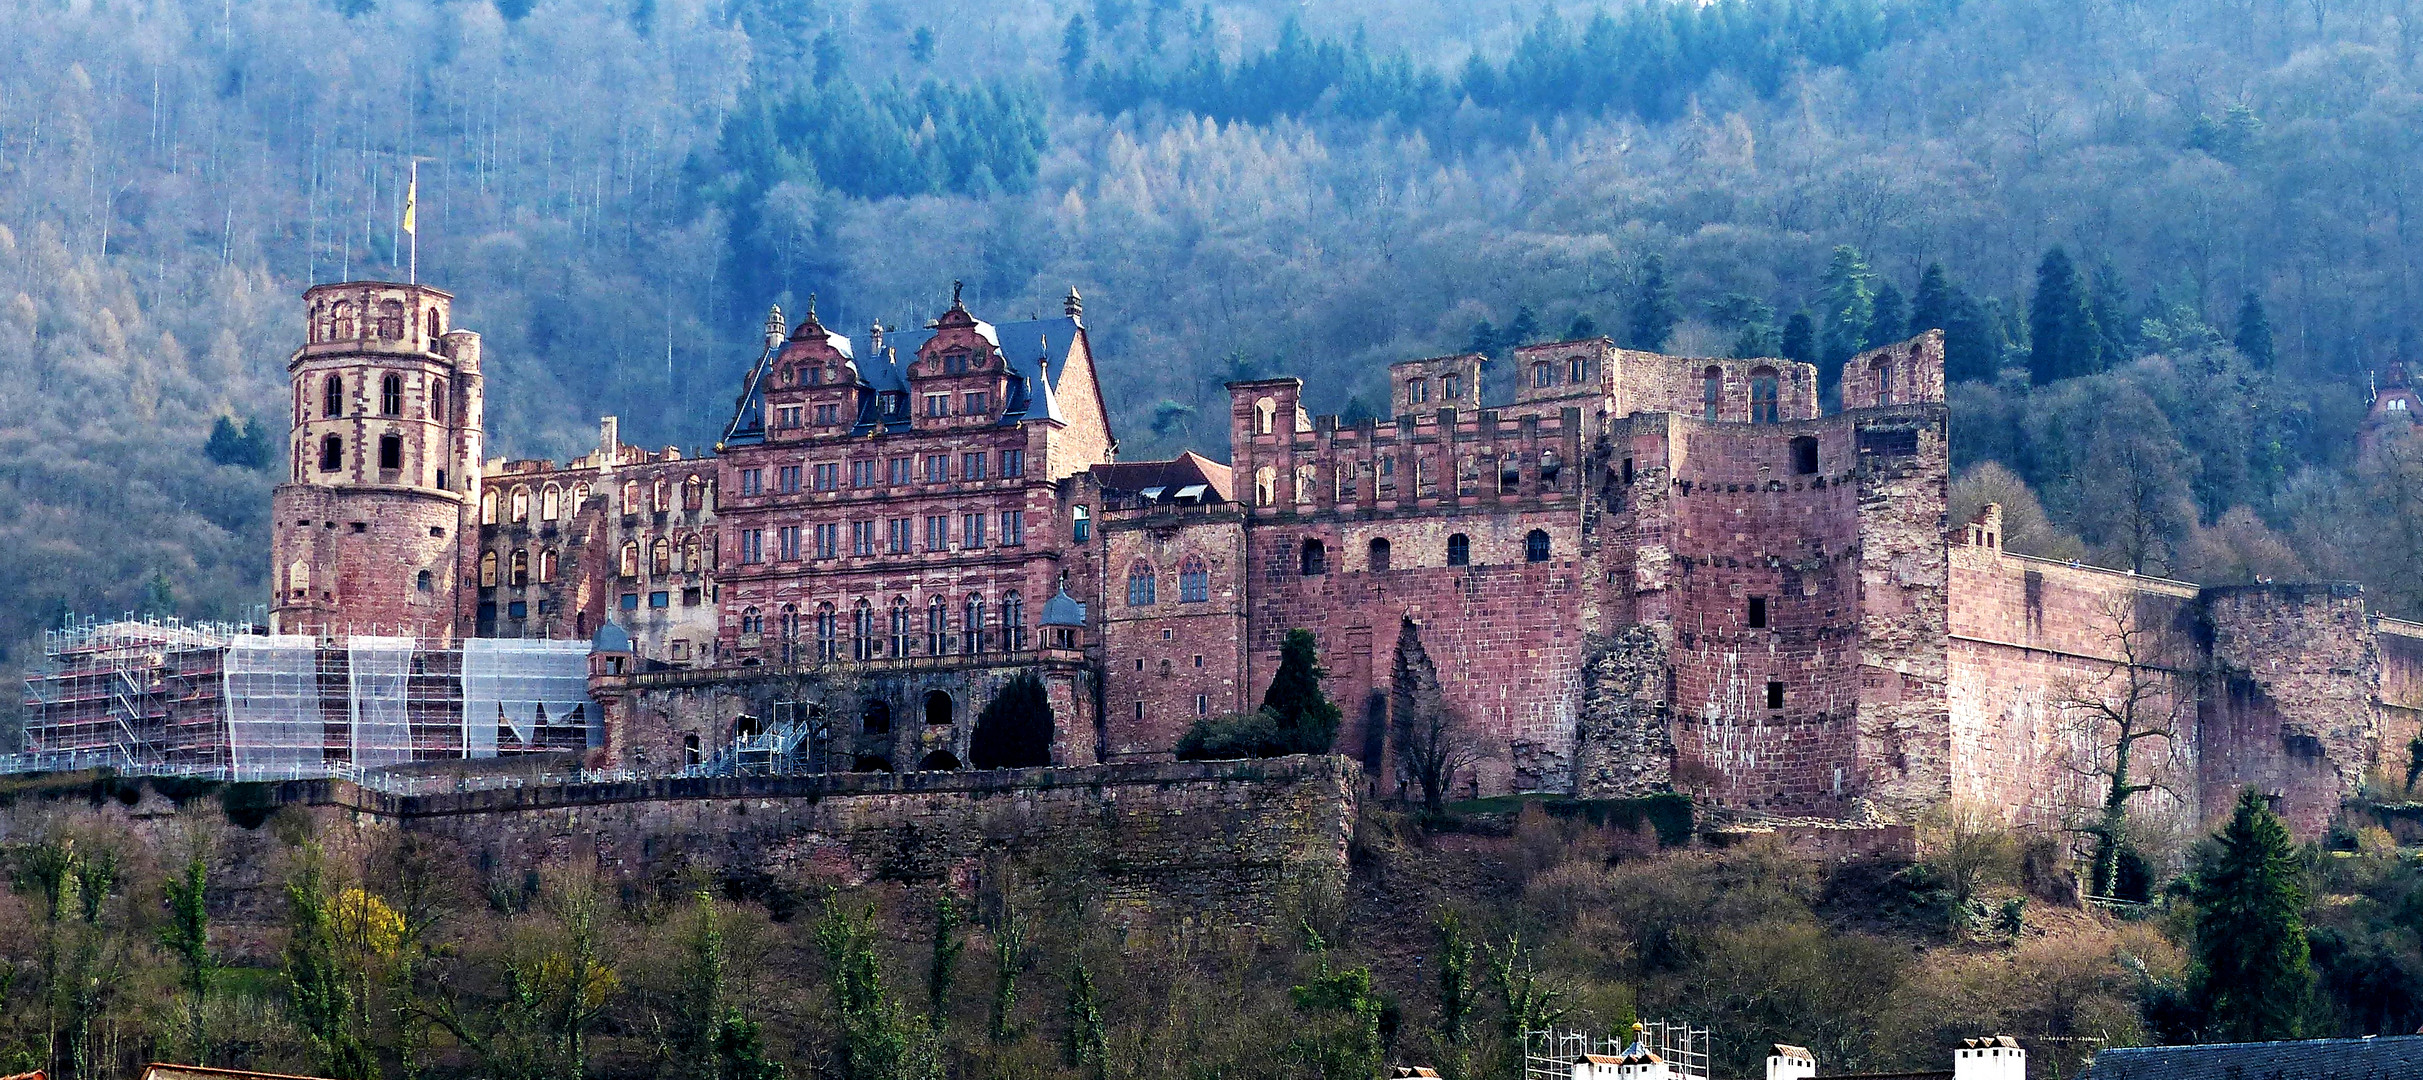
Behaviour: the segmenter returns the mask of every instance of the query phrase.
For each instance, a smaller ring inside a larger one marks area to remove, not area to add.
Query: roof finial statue
[[[780,343],[784,338],[785,322],[783,313],[778,303],[771,305],[765,325],[766,338],[768,346],[772,347]]]
[[[1082,299],[1076,287],[1072,283],[1067,294],[1064,298],[1064,314],[1072,318],[1080,316],[1082,312]]]
[[[816,319],[816,308],[817,294],[812,291],[808,299],[807,316],[810,320]]]
[[[962,282],[955,279],[952,284],[953,299],[952,303],[954,308],[962,306],[961,296],[962,288]]]
[[[883,337],[886,329],[879,320],[872,320],[869,327],[870,345],[871,353],[880,357],[884,351]]]

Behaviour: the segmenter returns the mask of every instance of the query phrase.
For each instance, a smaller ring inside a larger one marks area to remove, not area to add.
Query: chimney
[[[1785,1044],[1773,1044],[1774,1053],[1766,1059],[1766,1080],[1810,1080],[1817,1074],[1813,1054],[1806,1048]]]
[[[1966,1039],[1954,1051],[1953,1080],[2026,1080],[2025,1053],[2010,1036],[1998,1035],[1993,1037]]]
[[[605,416],[600,418],[600,437],[598,451],[599,471],[610,471],[619,460],[619,419],[615,416]]]

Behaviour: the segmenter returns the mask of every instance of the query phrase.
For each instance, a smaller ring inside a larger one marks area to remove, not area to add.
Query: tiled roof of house
[[[2108,1049],[2097,1054],[2090,1068],[2089,1080],[2397,1080],[2423,1076],[2423,1035]]]

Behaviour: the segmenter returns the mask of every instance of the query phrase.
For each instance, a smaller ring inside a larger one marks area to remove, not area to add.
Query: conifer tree
[[[1680,316],[1672,287],[1666,276],[1665,260],[1661,254],[1651,253],[1644,261],[1642,273],[1629,306],[1626,328],[1625,347],[1652,351],[1662,350]]]
[[[1327,673],[1319,666],[1315,636],[1307,629],[1291,629],[1283,641],[1280,663],[1261,705],[1272,718],[1277,730],[1277,742],[1289,753],[1320,754],[1330,751],[1342,715],[1338,707],[1326,698],[1320,683]]]
[[[1781,334],[1781,353],[1784,358],[1795,362],[1815,365],[1818,360],[1814,321],[1808,309],[1804,307],[1795,311],[1787,320]]]
[[[1599,336],[1599,331],[1594,318],[1585,312],[1575,316],[1566,333],[1565,340],[1572,341],[1591,339]]]
[[[1083,14],[1070,16],[1063,35],[1061,61],[1064,72],[1073,79],[1082,73],[1090,53],[1090,31]]]
[[[1507,327],[1502,339],[1502,346],[1509,348],[1533,343],[1539,335],[1539,326],[1536,312],[1528,305],[1520,305],[1514,318]]]
[[[2274,338],[2262,300],[2258,292],[2250,289],[2244,294],[2238,313],[2233,344],[2257,369],[2270,369],[2276,361]]]
[[[1820,345],[1821,380],[1831,378],[1825,373],[1838,370],[1840,364],[1870,345],[1867,334],[1874,319],[1873,275],[1863,255],[1854,247],[1842,245],[1835,248],[1824,278],[1823,311]]]
[[[1866,333],[1868,348],[1900,341],[1909,336],[1909,329],[1904,316],[1904,299],[1898,288],[1888,280],[1879,279],[1875,288],[1872,318]]]
[[[2087,293],[2066,251],[2058,245],[2048,251],[2037,268],[2035,290],[2030,303],[2028,326],[2030,342],[2029,367],[2032,381],[2040,385],[2067,378],[2090,374],[2097,370],[2101,352],[2100,331],[2096,328]]]
[[[2131,305],[2129,290],[2117,267],[2107,256],[2099,258],[2092,276],[2089,308],[2097,329],[2098,369],[2107,369],[2127,363],[2135,354],[2136,337],[2126,313]]]
[[[1940,262],[1930,262],[1923,271],[1912,301],[1908,329],[1912,333],[1922,333],[1928,330],[1949,330],[1956,290]]]
[[[2249,1042],[2295,1038],[2314,981],[2303,913],[2307,898],[2296,848],[2287,828],[2260,793],[2250,787],[2241,792],[2232,820],[2217,834],[2201,861],[2191,893],[2196,905],[2196,961],[2200,989],[2209,1020],[2207,1035],[2224,1041]]]

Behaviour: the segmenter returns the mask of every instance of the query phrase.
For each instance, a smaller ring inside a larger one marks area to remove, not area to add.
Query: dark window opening
[[[862,717],[862,733],[872,735],[881,735],[890,733],[892,726],[891,709],[888,702],[880,700],[867,702]],[[888,770],[888,763],[884,768]]]
[[[341,416],[343,409],[343,378],[338,375],[331,375],[325,381],[323,399],[323,416],[331,418]]]
[[[1780,709],[1784,707],[1785,684],[1780,681],[1769,681],[1766,685],[1766,704],[1768,709]]]
[[[341,470],[343,463],[343,441],[341,436],[329,435],[322,439],[319,465],[320,471],[331,472]]]
[[[1387,572],[1390,567],[1390,545],[1386,539],[1373,539],[1368,545],[1368,569],[1373,572]]]
[[[433,576],[430,570],[421,570],[416,577],[416,590],[422,592],[430,592],[433,588]]]
[[[402,466],[402,440],[400,436],[391,434],[381,436],[379,443],[379,467],[383,470],[400,470]]]
[[[1627,457],[1622,460],[1621,469],[1622,484],[1629,485],[1634,482],[1635,470],[1634,459]]]
[[[1467,566],[1470,561],[1470,539],[1464,534],[1453,534],[1448,538],[1446,558],[1448,566]]]
[[[1814,475],[1819,471],[1818,440],[1812,436],[1803,436],[1792,439],[1791,448],[1794,472],[1798,475]]]
[[[1750,597],[1748,603],[1747,625],[1751,628],[1764,628],[1768,626],[1767,604],[1766,597]]]
[[[947,750],[936,750],[920,760],[918,768],[922,771],[952,771],[960,768],[961,764],[955,755]]]
[[[1302,545],[1300,553],[1300,571],[1303,576],[1318,576],[1326,573],[1326,560],[1325,545],[1319,539],[1306,539]]]
[[[1550,538],[1544,530],[1532,530],[1527,534],[1525,556],[1527,562],[1539,563],[1548,561],[1550,556]]]
[[[1756,423],[1779,423],[1779,380],[1777,374],[1770,369],[1762,368],[1752,373],[1751,386],[1751,422]]]
[[[696,734],[684,735],[683,744],[684,760],[686,765],[697,765],[702,763],[702,757],[700,739]]]
[[[947,725],[952,723],[953,703],[951,696],[946,691],[934,690],[925,695],[925,720],[928,725]]]

